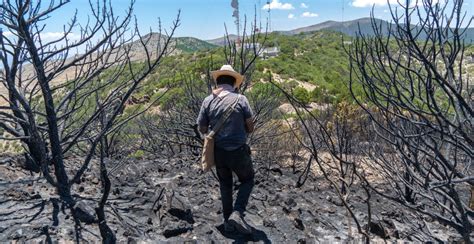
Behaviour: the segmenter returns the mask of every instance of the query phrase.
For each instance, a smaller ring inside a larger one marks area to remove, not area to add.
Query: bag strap
[[[227,108],[224,113],[218,121],[214,127],[208,134],[207,136],[209,137],[213,137],[222,127],[228,119],[232,113],[235,109],[235,107],[238,103],[240,99],[241,95],[242,94],[239,94],[235,101],[228,107]]]

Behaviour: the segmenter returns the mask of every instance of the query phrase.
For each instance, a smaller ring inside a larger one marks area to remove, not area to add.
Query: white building
[[[269,58],[278,56],[280,51],[279,47],[275,46],[276,47],[262,47],[260,43],[245,43],[244,46],[247,49],[253,49],[255,48],[258,52],[259,50],[258,56],[262,58],[263,59],[267,59]]]
[[[468,64],[474,63],[474,53],[472,53],[468,56],[467,61]]]
[[[280,51],[278,47],[274,46],[276,47],[270,47],[264,48],[259,56],[265,59],[278,56]]]

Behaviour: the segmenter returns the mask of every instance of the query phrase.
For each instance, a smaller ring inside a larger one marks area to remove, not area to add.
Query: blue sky
[[[210,39],[223,36],[225,22],[231,32],[235,33],[235,27],[232,13],[231,0],[136,0],[134,12],[138,20],[140,28],[145,31],[150,28],[157,29],[158,18],[160,17],[164,27],[170,26],[179,9],[181,9],[181,24],[175,36],[191,36],[203,39]],[[389,19],[387,0],[270,0],[271,18],[271,24],[272,30],[287,30],[311,25],[330,20],[351,20],[369,16],[373,4],[376,18]],[[62,23],[71,17],[77,8],[81,22],[85,23],[87,14],[90,13],[87,0],[72,0],[69,4],[56,12],[46,21],[47,27],[45,31],[53,33],[62,31]],[[245,16],[253,18],[256,7],[258,18],[265,22],[268,15],[268,10],[267,0],[238,0],[241,18]],[[116,14],[122,15],[130,2],[129,0],[111,0]],[[465,9],[471,17],[474,12],[474,0],[465,0]],[[389,0],[395,3],[396,0]]]

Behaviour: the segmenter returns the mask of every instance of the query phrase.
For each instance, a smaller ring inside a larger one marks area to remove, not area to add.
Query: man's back
[[[233,92],[233,88],[231,86],[225,87],[224,85],[223,89],[216,94],[213,93],[204,99],[197,121],[198,125],[203,126],[208,126],[212,130],[227,108],[230,107],[238,98],[238,102],[233,112],[222,127],[215,136],[216,147],[231,151],[240,147],[246,143],[247,134],[245,126],[245,121],[253,116],[250,108],[249,103],[246,97]]]

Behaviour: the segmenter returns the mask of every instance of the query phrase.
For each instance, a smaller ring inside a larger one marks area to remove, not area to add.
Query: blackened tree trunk
[[[172,51],[172,38],[176,29],[179,25],[179,12],[166,36],[161,34],[161,22],[159,33],[150,33],[144,36],[139,30],[137,24],[133,25],[132,12],[134,1],[130,3],[123,17],[116,17],[109,1],[89,1],[90,11],[89,22],[84,25],[79,23],[75,14],[69,21],[64,23],[64,32],[54,40],[43,40],[45,20],[63,9],[69,0],[47,1],[20,0],[22,1],[4,1],[0,8],[2,14],[0,24],[9,35],[0,30],[0,82],[7,90],[8,94],[0,94],[0,127],[24,145],[26,157],[39,167],[46,180],[57,189],[57,193],[65,206],[71,210],[74,219],[87,223],[99,221],[99,226],[105,242],[114,242],[115,238],[106,225],[104,210],[111,185],[107,175],[104,160],[104,142],[109,134],[114,133],[126,122],[144,112],[146,108],[124,116],[124,106],[146,77],[158,67],[162,58]],[[71,191],[73,184],[81,183],[81,179],[95,158],[100,158],[100,172],[95,172],[101,175],[104,193],[96,209],[96,215],[81,210]],[[83,159],[79,162],[66,162],[68,156],[76,156]],[[143,60],[134,60],[134,52],[145,53]]]

